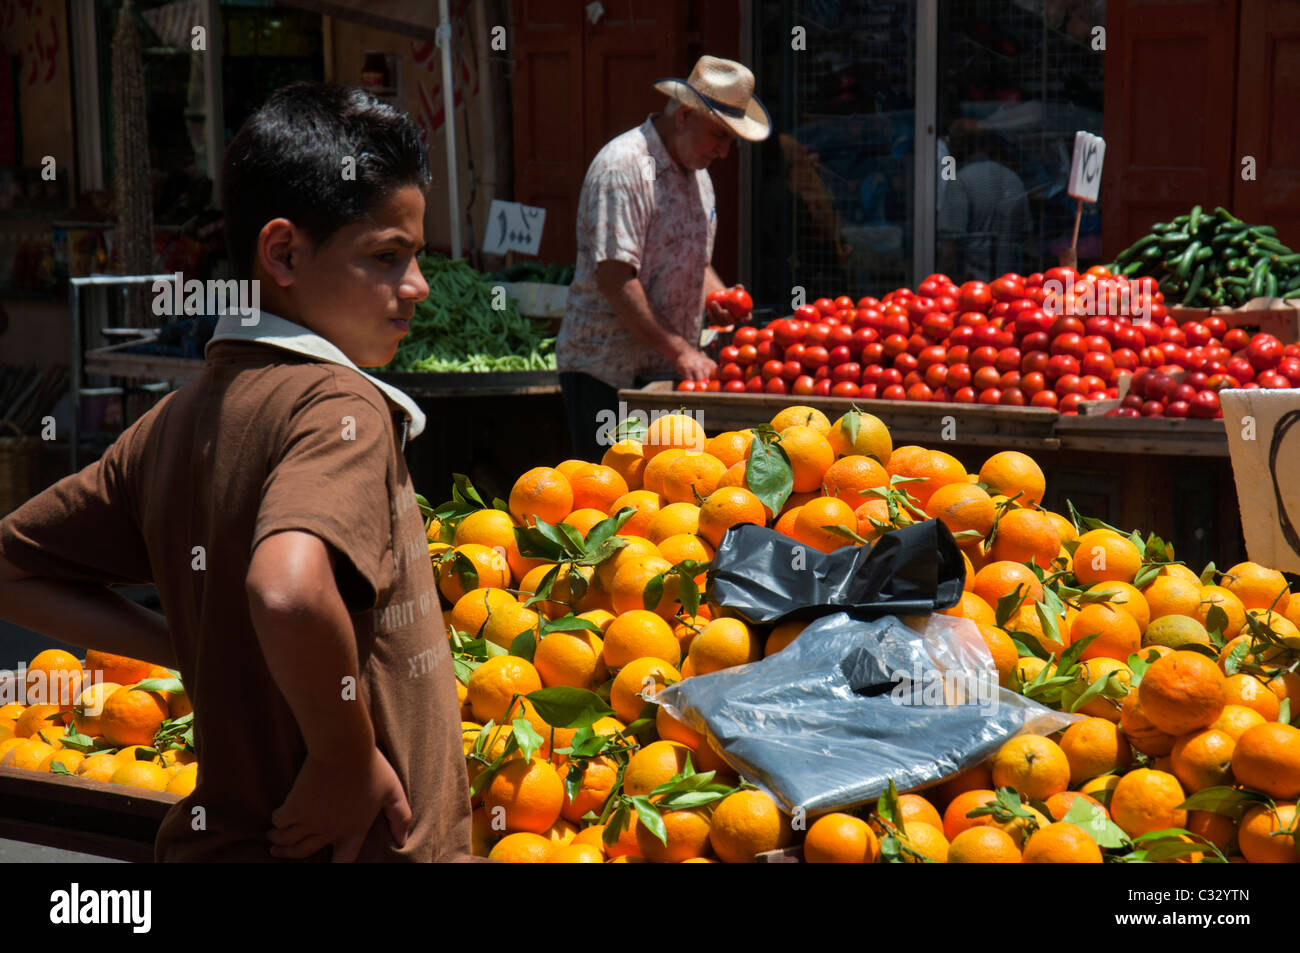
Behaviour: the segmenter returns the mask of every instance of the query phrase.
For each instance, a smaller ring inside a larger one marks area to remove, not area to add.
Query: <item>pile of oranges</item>
[[[797,845],[805,861],[1100,862],[1104,859],[1297,861],[1295,801],[1300,795],[1300,730],[1288,723],[1300,697],[1300,606],[1280,573],[1252,563],[1197,574],[1178,562],[1164,541],[1044,509],[1045,475],[1031,456],[1013,450],[993,454],[972,474],[951,454],[915,446],[896,447],[881,420],[854,410],[833,422],[813,407],[784,408],[768,426],[707,436],[689,415],[659,416],[640,437],[611,445],[599,463],[573,460],[523,473],[505,501],[487,507],[472,492],[427,513],[430,544],[456,667],[474,812],[474,850],[499,860],[537,862],[750,861],[759,853]],[[960,602],[944,613],[969,619],[981,633],[1002,686],[1081,718],[1054,736],[1018,735],[981,764],[926,790],[883,797],[869,810],[794,818],[733,772],[699,733],[652,703],[658,689],[683,679],[757,661],[789,645],[807,623],[752,627],[707,600],[707,567],[728,528],[745,522],[768,526],[822,552],[868,543],[901,526],[932,518],[945,522],[965,555],[966,583]],[[756,440],[781,459],[788,481],[748,475]],[[587,704],[586,718],[566,717]]]
[[[184,729],[193,710],[173,671],[148,662],[89,649],[84,664],[66,651],[48,648],[26,664],[23,685],[26,704],[15,702],[0,706],[0,766],[43,772],[187,796],[196,786],[198,764],[192,748],[184,742]],[[151,690],[148,685],[155,680],[176,684],[173,691]]]

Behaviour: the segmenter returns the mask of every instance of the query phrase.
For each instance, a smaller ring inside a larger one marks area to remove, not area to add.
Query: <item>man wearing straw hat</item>
[[[575,456],[595,461],[617,438],[596,424],[618,408],[617,390],[652,377],[706,378],[715,363],[698,348],[707,293],[726,287],[710,265],[716,229],[716,205],[707,165],[728,155],[733,140],[762,141],[771,133],[768,111],[754,95],[754,75],[740,63],[703,55],[687,79],[661,79],[653,88],[670,98],[666,108],[605,145],[590,164],[581,192],[577,225],[577,266],[557,344],[557,360]],[[709,315],[719,323],[730,323],[724,308],[712,304]]]

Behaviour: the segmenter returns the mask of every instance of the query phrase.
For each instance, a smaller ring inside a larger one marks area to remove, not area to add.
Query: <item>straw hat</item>
[[[751,141],[762,141],[770,135],[771,125],[768,111],[754,95],[754,77],[750,70],[740,63],[705,55],[697,61],[688,79],[670,78],[657,81],[654,85],[655,89],[686,106],[698,109],[702,106],[739,137]]]

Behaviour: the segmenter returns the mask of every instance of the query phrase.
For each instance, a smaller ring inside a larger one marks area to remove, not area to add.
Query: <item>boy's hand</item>
[[[368,762],[361,771],[356,764],[345,761],[324,761],[308,756],[285,802],[271,816],[275,828],[268,833],[273,857],[297,860],[310,856],[326,846],[333,846],[333,863],[354,862],[377,814],[383,812],[394,840],[399,848],[405,844],[411,818],[410,806],[396,773],[380,751],[372,746]]]

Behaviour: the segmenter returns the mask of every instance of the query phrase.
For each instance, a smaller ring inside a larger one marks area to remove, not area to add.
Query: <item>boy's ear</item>
[[[292,286],[295,275],[295,252],[299,252],[303,236],[287,218],[276,218],[267,222],[259,233],[255,265],[265,272],[266,276],[282,287]]]

